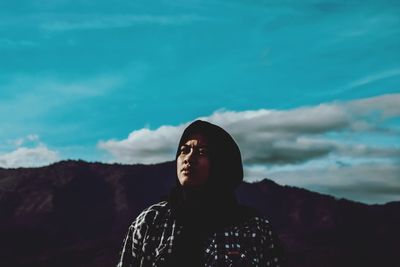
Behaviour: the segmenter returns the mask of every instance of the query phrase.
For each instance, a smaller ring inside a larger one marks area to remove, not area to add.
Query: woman
[[[235,198],[234,191],[243,179],[243,171],[241,157],[239,149],[232,137],[224,130],[218,126],[204,121],[197,120],[189,125],[184,131],[179,143],[176,155],[177,175],[177,186],[171,192],[168,200],[151,206],[142,212],[131,225],[123,246],[118,267],[137,266],[282,266],[283,260],[275,237],[267,220],[260,216],[252,210],[238,205]]]

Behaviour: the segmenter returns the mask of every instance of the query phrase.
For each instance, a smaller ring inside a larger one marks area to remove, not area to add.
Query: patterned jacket
[[[211,234],[208,238],[207,243],[204,248],[204,266],[266,266],[275,267],[282,266],[283,261],[278,246],[277,241],[267,220],[259,216],[255,216],[239,225],[233,226]],[[174,246],[174,241],[181,232],[182,228],[173,217],[171,212],[171,208],[168,202],[160,202],[144,210],[131,225],[124,242],[118,267],[136,267],[161,266],[171,252]]]

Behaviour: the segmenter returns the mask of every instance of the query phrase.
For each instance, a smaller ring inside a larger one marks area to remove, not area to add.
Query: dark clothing
[[[281,252],[268,221],[260,216],[253,214],[246,209],[238,207],[238,212],[246,217],[238,223],[206,230],[202,229],[192,229],[182,226],[174,216],[170,203],[164,201],[154,205],[143,211],[132,224],[125,239],[118,267],[139,266],[143,267],[152,266],[275,266],[282,266]],[[184,236],[184,231],[192,232],[183,240],[179,239]],[[213,217],[203,219],[213,220]]]
[[[172,266],[186,266],[186,260],[191,263],[190,266],[204,266],[203,262],[204,252],[204,244],[208,241],[209,235],[244,222],[250,216],[246,214],[245,210],[239,207],[233,194],[228,193],[224,191],[220,192],[209,188],[205,188],[198,190],[193,190],[177,187],[170,193],[169,201],[172,211],[172,215],[176,220],[178,224],[183,226],[180,236],[176,242],[170,258],[174,265]]]

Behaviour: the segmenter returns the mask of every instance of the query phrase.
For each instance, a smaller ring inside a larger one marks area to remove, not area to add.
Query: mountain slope
[[[175,167],[173,162],[154,165],[127,165],[91,163],[80,161],[64,161],[46,167],[38,168],[0,169],[0,266],[115,266],[122,240],[129,225],[142,209],[164,197],[175,182]],[[245,183],[238,189],[237,194],[241,203],[255,207],[268,218],[279,234],[292,266],[397,266],[397,251],[399,247],[400,203],[396,202],[383,205],[369,205],[343,200],[297,188],[279,185],[266,179],[260,182],[252,184]]]

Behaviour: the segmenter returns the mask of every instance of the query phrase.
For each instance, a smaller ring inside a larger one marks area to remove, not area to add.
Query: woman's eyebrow
[[[184,144],[180,146],[183,147],[188,147],[191,148],[189,147],[204,148],[208,148],[208,146],[206,145],[190,145]]]

